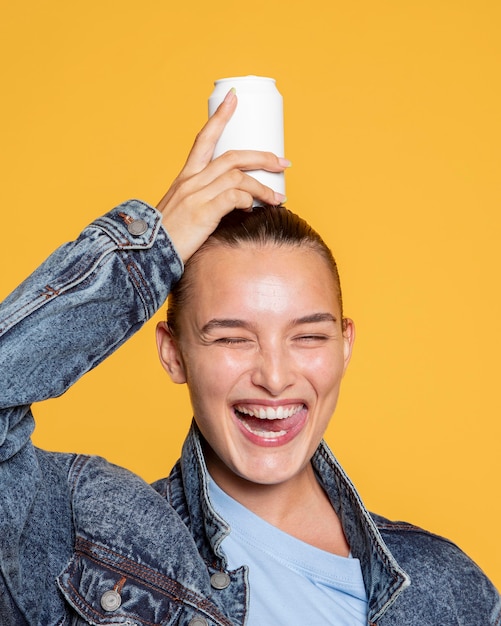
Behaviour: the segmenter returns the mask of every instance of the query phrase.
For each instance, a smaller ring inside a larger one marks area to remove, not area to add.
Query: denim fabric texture
[[[60,394],[127,340],[164,302],[173,283],[182,275],[183,266],[154,208],[132,199],[88,226],[77,240],[58,249],[0,306],[0,626],[127,625],[227,626],[244,624],[249,598],[246,567],[215,578],[227,569],[220,543],[229,530],[214,510],[208,496],[206,467],[197,429],[194,425],[184,445],[182,456],[169,477],[151,487],[136,476],[97,457],[46,452],[33,447],[30,438],[34,425],[30,404]],[[317,475],[342,522],[354,556],[360,558],[369,600],[368,623],[380,626],[470,626],[501,625],[500,596],[476,565],[453,544],[408,524],[391,522],[367,512],[355,489],[325,444],[321,444],[313,460]]]
[[[380,626],[477,626],[501,623],[501,605],[499,594],[482,572],[459,548],[447,540],[405,522],[393,522],[367,511],[353,485],[326,444],[322,441],[313,458],[313,463],[318,478],[340,518],[353,555],[360,560],[369,602],[368,623]],[[219,545],[230,530],[213,508],[208,493],[208,476],[197,427],[194,423],[184,446],[181,459],[173,469],[170,476],[157,482],[153,485],[171,504],[189,529],[204,560],[224,572],[227,564]],[[246,582],[245,571],[229,572],[232,582],[241,580],[242,589]],[[232,610],[239,609],[235,594],[234,600],[228,599]]]

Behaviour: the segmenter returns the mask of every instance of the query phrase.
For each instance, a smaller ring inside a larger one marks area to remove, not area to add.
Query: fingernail
[[[274,192],[276,203],[278,205],[284,204],[287,200],[287,197],[284,195],[280,193],[276,192]]]
[[[224,99],[224,102],[227,103],[231,103],[234,99],[236,96],[236,90],[234,87],[229,90]]]
[[[292,166],[292,162],[287,159],[281,157],[277,160],[279,160],[279,164],[283,167],[285,167],[287,168]]]

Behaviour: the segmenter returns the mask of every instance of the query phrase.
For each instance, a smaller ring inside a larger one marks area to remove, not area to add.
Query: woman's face
[[[321,439],[336,405],[341,380],[350,359],[354,334],[352,322],[347,320],[343,329],[335,282],[326,262],[318,253],[307,248],[266,246],[261,248],[248,244],[237,248],[217,246],[207,248],[190,271],[192,283],[189,298],[181,313],[178,337],[172,338],[165,326],[160,325],[158,334],[160,357],[175,382],[188,384],[195,419],[208,445],[207,460],[209,470],[221,487],[230,493],[242,478],[253,483],[271,485],[292,481],[304,471]]]

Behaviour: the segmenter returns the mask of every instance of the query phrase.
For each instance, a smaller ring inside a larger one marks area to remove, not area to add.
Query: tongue
[[[297,419],[297,414],[288,418],[271,420],[269,419],[262,419],[237,413],[238,418],[243,422],[247,423],[251,429],[256,431],[258,430],[270,432],[277,432],[290,429],[294,424]]]

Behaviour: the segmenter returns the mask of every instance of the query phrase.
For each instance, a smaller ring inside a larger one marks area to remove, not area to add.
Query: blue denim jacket
[[[228,573],[220,545],[228,529],[215,512],[208,497],[207,472],[195,425],[184,444],[182,456],[169,478],[159,481],[153,489],[133,474],[96,457],[45,452],[34,447],[29,439],[34,425],[30,404],[60,394],[129,338],[163,303],[173,282],[179,278],[183,268],[156,211],[139,201],[128,201],[88,227],[76,241],[61,247],[0,306],[0,625],[42,626],[123,624],[129,626],[223,626],[244,625],[249,594],[246,567]],[[313,460],[316,472],[342,522],[351,550],[361,561],[369,602],[368,624],[380,626],[462,626],[501,625],[501,603],[498,593],[475,564],[451,543],[405,523],[395,523],[368,513],[351,483],[325,444],[321,444]]]

